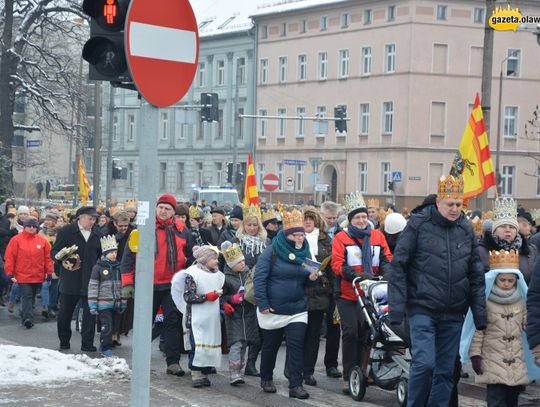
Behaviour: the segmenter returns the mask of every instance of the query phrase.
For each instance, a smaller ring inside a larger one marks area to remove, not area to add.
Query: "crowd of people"
[[[321,336],[325,335],[324,364],[327,376],[342,380],[342,392],[349,395],[351,371],[358,365],[367,375],[371,348],[369,332],[352,281],[382,279],[388,281],[388,318],[392,326],[410,326],[410,366],[407,406],[457,406],[457,382],[462,374],[460,362],[471,362],[478,383],[486,384],[488,406],[517,406],[517,398],[529,382],[540,377],[540,233],[536,233],[535,219],[511,198],[497,198],[491,211],[467,211],[463,206],[463,179],[449,176],[440,180],[438,190],[412,211],[381,207],[377,199],[365,199],[358,191],[346,196],[342,205],[328,201],[319,205],[287,208],[250,206],[220,207],[216,202],[178,203],[173,195],[163,194],[156,202],[155,250],[153,278],[152,338],[159,337],[168,375],[184,376],[180,354],[187,353],[193,388],[211,386],[209,375],[219,366],[223,352],[228,355],[231,386],[243,385],[245,375],[260,377],[263,392],[277,392],[273,379],[279,347],[286,343],[285,375],[289,381],[289,397],[304,399],[310,397],[303,385],[316,386],[315,372]],[[31,208],[8,201],[0,209],[0,301],[13,314],[18,302],[22,325],[30,330],[35,322],[36,298],[40,292],[42,318],[56,319],[60,351],[71,348],[73,315],[80,323],[81,351],[111,356],[132,327],[138,256],[127,244],[136,225],[137,205],[133,200],[109,209],[84,206],[72,211],[61,207]],[[96,325],[100,333],[99,347],[95,346]]]

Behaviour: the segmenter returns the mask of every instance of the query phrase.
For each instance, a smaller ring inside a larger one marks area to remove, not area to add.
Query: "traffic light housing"
[[[127,168],[124,168],[119,165],[118,161],[113,160],[112,173],[112,178],[113,180],[122,179],[127,179]]]
[[[394,191],[394,188],[395,186],[393,181],[388,181],[388,190],[390,191]]]
[[[227,173],[226,175],[227,183],[232,184],[233,178],[233,164],[232,162],[228,162],[227,165]]]
[[[131,82],[131,77],[127,63],[124,45],[124,28],[130,0],[84,0],[83,5],[83,12],[90,17],[90,39],[85,43],[82,53],[83,59],[90,63],[89,74],[89,80],[101,80],[116,83],[127,82]]]
[[[346,110],[346,108],[342,106],[334,107],[335,127],[336,132],[345,133],[347,132],[347,123],[345,119],[347,115]]]
[[[219,121],[219,98],[217,93],[208,93],[204,92],[206,93],[201,93],[201,121],[213,122],[214,121]]]

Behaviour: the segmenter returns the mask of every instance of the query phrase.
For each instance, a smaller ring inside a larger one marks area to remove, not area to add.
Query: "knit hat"
[[[58,220],[58,216],[56,214],[52,213],[48,213],[45,215],[45,219],[47,219],[52,220],[56,222]]]
[[[241,220],[243,220],[243,212],[241,207],[237,206],[235,207],[234,207],[230,213],[229,217],[230,219],[235,218]]]
[[[216,213],[220,214],[224,216],[225,216],[225,212],[224,209],[220,207],[216,207],[216,208],[210,210],[210,212],[211,214]]]
[[[397,213],[391,213],[386,216],[384,224],[384,231],[388,234],[393,235],[402,232],[405,227],[407,222],[405,218],[401,214]]]
[[[27,218],[29,219],[24,220],[23,225],[24,227],[31,226],[39,227],[39,223],[37,219],[33,217]]]
[[[175,197],[169,194],[165,194],[158,198],[158,200],[156,206],[160,204],[167,204],[171,206],[172,206],[173,209],[176,210],[177,202]]]
[[[224,241],[221,245],[221,251],[223,255],[228,266],[231,268],[238,264],[245,259],[245,258],[240,247],[237,243],[232,244],[230,241]]]
[[[201,246],[194,246],[193,251],[193,255],[196,261],[200,264],[205,265],[214,258],[218,258],[220,252],[216,246],[210,245],[205,245]]]
[[[25,213],[29,214],[30,212],[29,207],[24,205],[20,205],[17,209],[17,214],[24,213]]]
[[[495,199],[494,203],[493,216],[492,233],[500,226],[505,225],[509,225],[513,226],[517,230],[519,230],[519,227],[517,219],[517,202],[513,198],[509,197]]]

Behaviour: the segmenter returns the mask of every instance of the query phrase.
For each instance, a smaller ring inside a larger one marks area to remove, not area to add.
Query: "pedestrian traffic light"
[[[125,168],[121,167],[118,161],[114,160],[113,159],[112,174],[112,178],[113,180],[120,179],[127,179],[127,168]]]
[[[83,59],[90,63],[89,74],[89,80],[100,80],[109,81],[114,83],[127,82],[131,82],[131,78],[128,67],[124,47],[124,27],[130,0],[84,0],[83,5],[83,12],[90,17],[90,39],[85,43],[82,53]]]
[[[219,121],[219,98],[217,93],[208,93],[204,92],[206,93],[201,93],[201,121],[213,122],[214,121]]]
[[[345,119],[347,114],[346,111],[346,107],[342,106],[338,106],[334,108],[335,126],[335,130],[336,132],[345,133],[347,132],[347,123]]]
[[[227,172],[226,176],[227,182],[228,183],[232,184],[233,178],[233,164],[232,162],[228,162],[227,165]]]
[[[388,190],[390,191],[394,191],[394,182],[392,181],[388,181]]]

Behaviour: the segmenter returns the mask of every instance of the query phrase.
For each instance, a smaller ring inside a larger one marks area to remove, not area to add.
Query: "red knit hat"
[[[176,209],[177,203],[176,198],[173,196],[169,194],[163,194],[158,200],[156,206],[160,204],[167,204],[173,207],[173,209]]]

